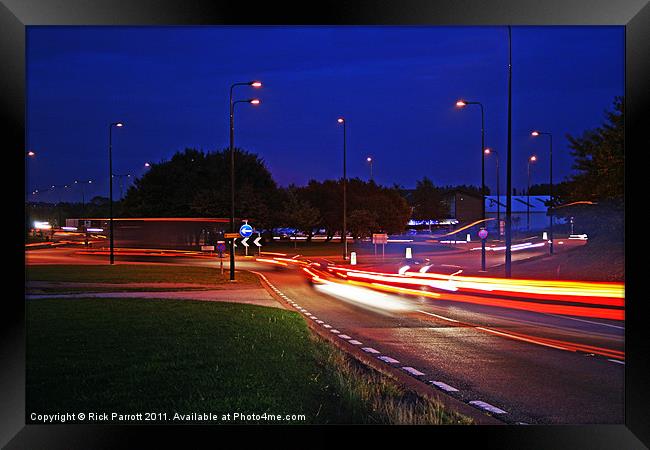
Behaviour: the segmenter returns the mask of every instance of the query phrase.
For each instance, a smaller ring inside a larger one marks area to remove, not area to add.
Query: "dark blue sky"
[[[263,89],[237,88],[237,98],[261,97],[261,106],[237,105],[235,143],[261,156],[280,185],[342,176],[341,129],[335,119],[344,114],[348,123],[348,176],[368,178],[367,155],[374,156],[374,177],[379,183],[413,188],[417,179],[428,176],[438,184],[480,184],[480,108],[456,109],[454,103],[459,98],[483,102],[486,115],[486,145],[500,151],[502,193],[505,189],[505,162],[507,139],[507,27],[27,27],[27,146],[38,153],[29,163],[29,189],[69,183],[76,179],[94,179],[89,195],[108,195],[107,124],[122,119],[127,126],[113,132],[114,172],[142,174],[144,161],[158,162],[189,146],[210,151],[228,146],[228,91],[230,83],[258,79],[264,83]],[[513,172],[515,188],[526,185],[526,158],[534,152],[540,160],[533,172],[533,184],[548,179],[548,144],[546,138],[531,138],[529,132],[536,127],[554,133],[554,176],[558,181],[571,173],[571,160],[564,133],[579,134],[600,124],[615,95],[624,94],[624,27],[513,27]],[[494,160],[486,159],[486,181],[494,192]],[[80,200],[79,190],[61,198]],[[58,194],[49,193],[41,199],[58,201]]]

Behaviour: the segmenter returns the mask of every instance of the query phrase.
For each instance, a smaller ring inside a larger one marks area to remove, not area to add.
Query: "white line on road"
[[[349,340],[348,342],[354,345],[362,345],[362,342],[361,342],[357,340]]]
[[[612,359],[608,359],[608,361],[609,361],[623,365],[625,365],[625,362],[623,361]]]
[[[339,337],[347,340],[351,339],[351,337],[347,335],[343,334],[339,334]]]
[[[329,331],[335,334],[339,334],[340,332],[341,331],[334,329],[332,329]]]
[[[324,327],[327,328],[331,328],[331,325],[327,324],[323,324]]]
[[[497,414],[507,414],[507,412],[492,405],[488,403],[482,401],[478,401],[477,400],[473,401],[470,401],[469,404],[476,406],[484,410]]]
[[[403,370],[416,376],[423,376],[424,374],[425,373],[421,372],[414,368],[412,367],[406,366],[401,368],[403,369]]]
[[[417,310],[417,313],[418,312],[432,316],[439,318],[443,320],[454,322],[460,322],[457,320],[453,319],[442,316],[432,313],[420,310]]]
[[[360,350],[362,350],[368,353],[377,354],[381,353],[380,352],[373,348],[369,347],[365,347]]]
[[[317,323],[322,324],[325,322],[321,320],[316,320]]]
[[[549,315],[566,319],[583,322],[598,325],[614,328],[619,329],[625,329],[625,327],[608,324],[592,321],[581,319],[565,316],[564,315],[548,314]]]
[[[447,384],[443,382],[437,381],[431,381],[429,382],[441,389],[448,392],[458,392],[458,389]]]
[[[398,364],[399,362],[399,361],[395,359],[388,356],[379,356],[378,359],[391,364]]]

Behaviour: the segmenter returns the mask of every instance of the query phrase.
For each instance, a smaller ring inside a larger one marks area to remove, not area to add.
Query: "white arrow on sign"
[[[248,245],[247,241],[249,238],[250,237],[245,237],[247,238],[242,239],[241,243],[246,247],[249,247],[249,243]]]
[[[255,242],[253,243],[259,247],[263,246],[258,242],[261,240],[261,236],[259,236],[252,242]]]
[[[233,241],[233,247],[235,248],[237,247],[236,242],[236,238],[234,238]]]

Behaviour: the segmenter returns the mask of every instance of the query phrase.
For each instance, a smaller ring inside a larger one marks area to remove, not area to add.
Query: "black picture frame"
[[[11,155],[8,168],[24,163],[25,139],[25,27],[36,25],[307,25],[567,25],[620,25],[626,28],[625,99],[626,205],[644,204],[643,193],[632,185],[633,172],[645,166],[650,140],[644,127],[650,93],[650,6],[646,0],[553,0],[542,2],[533,0],[447,1],[403,0],[390,2],[374,0],[305,2],[302,6],[276,2],[148,0],[58,0],[3,0],[0,9],[2,104],[4,156]],[[650,348],[645,324],[642,259],[643,249],[632,243],[632,238],[643,239],[643,230],[634,226],[629,205],[626,210],[626,317],[625,425],[476,427],[412,427],[407,431],[420,433],[428,441],[446,435],[458,443],[472,442],[484,446],[504,448],[617,448],[624,449],[647,448],[650,442],[647,371]],[[252,428],[195,426],[170,427],[160,426],[25,425],[25,357],[24,284],[12,280],[13,289],[4,298],[2,316],[0,419],[0,443],[7,448],[112,448],[123,445],[135,438],[186,444],[188,436],[222,440],[222,433],[231,429],[248,440]],[[4,240],[15,251],[16,259],[24,262],[23,227],[18,217],[24,217],[23,187],[10,190],[16,212],[7,214],[12,227]],[[386,428],[367,427],[363,435],[381,436]],[[262,430],[286,438],[284,427],[267,427]],[[318,433],[323,428],[301,427]],[[395,426],[389,433],[405,429]],[[20,266],[5,256],[10,265]],[[6,279],[19,280],[19,275]]]

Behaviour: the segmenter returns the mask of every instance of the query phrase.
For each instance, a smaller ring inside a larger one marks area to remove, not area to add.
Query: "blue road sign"
[[[219,242],[216,247],[218,252],[223,253],[226,249],[225,243],[221,242]]]
[[[240,235],[244,238],[250,237],[252,235],[253,231],[253,227],[247,224],[245,224],[241,226],[239,231]]]

